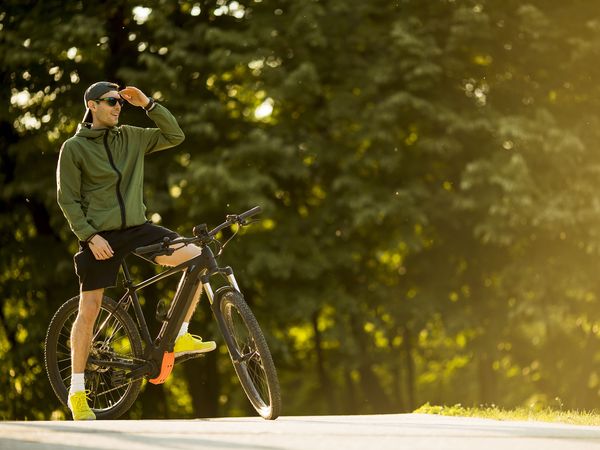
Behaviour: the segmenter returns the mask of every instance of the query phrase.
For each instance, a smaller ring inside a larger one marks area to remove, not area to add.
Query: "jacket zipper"
[[[124,229],[126,226],[126,218],[124,201],[120,191],[120,186],[122,178],[122,174],[117,168],[115,164],[110,150],[108,144],[108,136],[109,130],[107,130],[104,135],[104,139],[103,140],[105,149],[110,163],[113,168],[117,174],[118,178],[116,186],[116,190],[117,198],[119,203],[121,215],[121,229]]]

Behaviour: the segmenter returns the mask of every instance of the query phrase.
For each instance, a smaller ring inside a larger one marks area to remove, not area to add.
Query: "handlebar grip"
[[[253,216],[258,214],[262,212],[262,208],[259,206],[257,206],[239,215],[239,219],[242,221]]]
[[[139,255],[150,253],[162,250],[163,248],[163,244],[161,243],[157,243],[159,244],[155,244],[146,246],[139,247],[134,250],[135,253]]]

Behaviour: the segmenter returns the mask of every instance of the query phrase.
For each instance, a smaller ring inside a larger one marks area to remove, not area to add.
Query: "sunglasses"
[[[105,101],[110,107],[114,107],[117,103],[121,106],[123,106],[125,102],[122,98],[108,97],[104,97],[106,98],[101,98],[94,101],[98,103],[101,101]]]

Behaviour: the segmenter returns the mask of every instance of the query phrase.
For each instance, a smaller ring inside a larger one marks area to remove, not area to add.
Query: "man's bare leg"
[[[84,376],[87,360],[90,350],[94,325],[99,312],[103,295],[103,289],[89,291],[81,291],[80,296],[78,314],[71,330],[71,359],[72,365],[71,384],[68,396],[68,405],[72,412],[74,420],[95,420],[96,416],[87,403],[87,396],[85,392],[85,383]]]
[[[189,245],[178,249],[171,255],[164,255],[156,257],[156,262],[161,265],[172,267],[176,266],[193,258],[201,254],[201,249],[198,247],[193,245]],[[200,283],[194,295],[194,299],[185,317],[184,322],[189,323],[198,304],[202,291],[202,286]],[[181,288],[181,282],[177,289]]]
[[[82,291],[80,294],[79,308],[77,317],[73,325],[71,333],[71,348],[72,374],[80,374],[84,373],[90,349],[94,324],[100,309],[104,289],[100,289],[89,291]]]

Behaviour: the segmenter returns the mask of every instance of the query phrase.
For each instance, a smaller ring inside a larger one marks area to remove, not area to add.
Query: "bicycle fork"
[[[207,297],[211,306],[213,305],[215,296],[210,283],[210,276],[211,275],[207,274],[200,277],[202,285],[203,291],[206,292]],[[216,272],[224,274],[229,282],[229,286],[233,288],[237,291],[241,293],[236,279],[234,275],[231,267],[227,266],[227,267],[217,269]]]
[[[201,275],[201,280],[203,289],[206,293],[210,306],[219,328],[229,350],[233,363],[236,365],[243,363],[248,359],[250,355],[245,355],[239,352],[237,344],[231,334],[226,331],[227,329],[221,309],[221,299],[226,291],[233,290],[240,294],[241,292],[232,270],[231,267],[218,268],[216,272],[224,274],[230,285],[221,287],[214,293],[210,284],[210,274]]]

